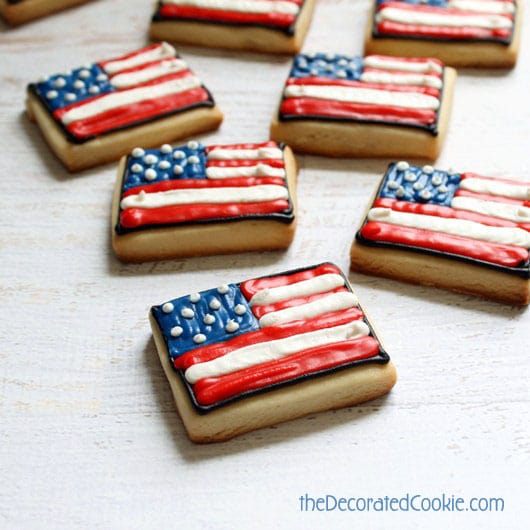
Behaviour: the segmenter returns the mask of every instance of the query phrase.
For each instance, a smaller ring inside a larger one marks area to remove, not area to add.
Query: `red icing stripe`
[[[303,97],[301,98],[285,98],[281,105],[280,110],[281,115],[289,115],[302,116],[306,115],[355,119],[366,121],[391,121],[396,123],[430,125],[436,122],[436,112],[432,110],[416,109],[378,105],[345,102],[333,100],[327,100],[315,98]]]
[[[281,27],[287,27],[292,25],[296,21],[297,15],[292,15],[272,12],[268,13],[254,13],[209,9],[190,6],[168,5],[162,5],[160,9],[161,16],[169,18],[187,18],[194,19],[211,20],[219,22],[228,22],[252,24],[266,24]]]
[[[518,227],[530,231],[530,224],[518,223],[465,210],[455,209],[457,208],[428,204],[419,204],[385,198],[381,198],[374,200],[374,207],[386,207],[396,211],[435,216],[437,217],[462,219],[477,222],[488,226],[507,227]]]
[[[210,98],[208,92],[204,88],[201,87],[183,92],[154,99],[145,100],[137,103],[116,108],[83,120],[73,122],[66,127],[69,132],[79,138],[96,135],[127,125],[139,122],[150,118],[186,107],[196,103],[209,101]],[[58,119],[61,118],[54,113],[54,116]]]
[[[255,279],[246,281],[241,284],[241,289],[245,297],[250,300],[254,294],[266,288],[271,288],[289,285],[305,280],[308,280],[321,275],[330,273],[337,274],[341,274],[340,270],[335,266],[331,264],[324,264],[317,267],[303,271],[288,275],[284,275]]]
[[[489,177],[469,172],[461,173],[461,180],[471,178],[499,182],[508,184],[513,185],[526,186],[530,187],[530,182],[516,181],[512,179],[493,177]]]
[[[526,205],[525,201],[501,196],[485,194],[477,193],[460,188],[455,192],[455,196],[460,196],[473,198],[483,200],[495,202],[499,202],[508,204],[521,205]]]
[[[303,375],[329,369],[358,360],[374,357],[379,353],[379,343],[374,337],[362,337],[357,339],[310,348],[283,358],[265,363],[222,376],[205,378],[198,381],[193,388],[194,393],[199,404],[204,405],[210,405],[248,391],[262,388],[296,378]]]
[[[276,185],[285,186],[285,182],[283,178],[279,177],[236,177],[238,178],[215,179],[191,179],[169,180],[162,181],[154,184],[148,184],[131,188],[122,194],[122,198],[132,195],[136,195],[142,191],[149,193],[160,192],[178,189],[194,189],[209,188],[232,187],[249,187],[259,185]]]
[[[148,209],[136,208],[130,208],[120,213],[120,225],[126,229],[137,228],[146,225],[169,224],[188,222],[199,220],[236,217],[251,215],[278,213],[289,209],[289,201],[282,199],[272,201],[249,203],[201,204],[179,205]]]
[[[367,222],[360,232],[365,239],[376,241],[381,241],[412,246],[455,254],[509,267],[515,267],[528,260],[529,255],[527,250],[519,247],[498,244],[447,234],[377,222]]]
[[[161,47],[162,45],[159,43],[155,43],[157,44],[150,45],[146,47],[115,58],[110,59],[101,61],[97,64],[104,69],[107,64],[113,62],[126,60],[144,53]]]
[[[232,159],[230,160],[220,160],[215,159],[211,160],[209,159],[207,162],[207,167],[250,167],[262,164],[277,168],[284,168],[284,163],[283,159],[267,159],[245,160]]]
[[[296,78],[288,78],[286,85],[294,85],[329,86],[341,86],[366,89],[366,88],[396,92],[419,93],[427,94],[437,98],[440,96],[440,90],[435,88],[422,86],[372,83],[340,79],[334,79],[310,76],[312,77]]]
[[[345,287],[339,287],[326,292],[300,298],[294,298],[282,301],[274,304],[266,305],[253,305],[252,310],[253,314],[259,319],[265,314],[289,308],[298,306],[312,302],[327,296],[333,293],[342,292],[349,292]]]
[[[286,338],[295,335],[346,324],[363,318],[363,313],[358,307],[341,311],[328,313],[302,322],[294,321],[264,328],[241,335],[227,341],[197,348],[182,355],[174,360],[174,366],[178,369],[185,370],[195,364],[208,361],[225,355],[237,349],[250,345]]]
[[[268,141],[260,143],[250,143],[230,144],[224,145],[214,144],[206,147],[206,154],[215,149],[224,150],[253,150],[258,149],[262,147],[267,147],[278,148],[279,146],[277,142],[273,141]]]
[[[382,34],[405,35],[438,38],[492,38],[508,39],[512,33],[512,29],[492,29],[472,27],[459,27],[437,26],[415,25],[406,24],[388,21],[385,21],[377,24],[377,31]]]

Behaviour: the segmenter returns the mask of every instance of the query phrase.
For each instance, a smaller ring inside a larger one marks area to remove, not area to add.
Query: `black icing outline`
[[[390,361],[390,357],[383,347],[364,311],[361,305],[358,304],[364,315],[362,321],[366,323],[370,331],[369,335],[377,340],[379,344],[379,351],[376,356],[365,359],[358,360],[338,366],[309,374],[305,374],[283,382],[272,384],[263,388],[250,390],[208,406],[200,405],[196,400],[191,384],[187,382],[184,375],[184,371],[176,369],[170,357],[169,358],[173,371],[177,373],[188,394],[190,400],[196,412],[202,416],[218,408],[223,407],[252,396],[270,392],[280,388],[294,385],[298,383],[328,375],[357,366],[368,364],[386,364]],[[279,276],[289,275],[319,267],[323,265],[331,265],[337,268],[345,281],[345,286],[349,292],[353,293],[347,277],[333,262],[324,262],[315,265],[259,277],[253,279],[272,278]],[[151,312],[158,326],[158,321],[154,312],[154,307],[152,307]],[[240,282],[234,285],[239,286],[244,282]],[[164,337],[164,342],[167,349],[167,343]]]
[[[203,84],[199,87],[205,90],[208,96],[208,100],[196,103],[147,118],[113,128],[99,134],[80,138],[72,134],[61,121],[56,119],[51,109],[44,102],[37,89],[37,83],[32,83],[27,86],[28,92],[32,94],[38,101],[69,142],[75,144],[80,145],[97,138],[120,131],[129,129],[162,119],[174,115],[198,108],[205,107],[211,108],[215,106],[215,101],[210,91]]]
[[[152,22],[172,22],[176,23],[183,22],[194,22],[203,24],[227,26],[236,28],[253,27],[277,31],[292,37],[296,31],[296,26],[303,10],[306,4],[306,0],[303,0],[298,13],[293,24],[285,28],[282,28],[272,24],[260,23],[230,22],[211,19],[207,19],[188,17],[165,17],[160,14],[160,10],[162,6],[162,1],[158,2],[156,10],[152,17]]]
[[[355,123],[370,125],[380,125],[402,127],[416,129],[430,133],[434,137],[438,136],[439,132],[438,128],[441,110],[443,106],[446,85],[445,81],[446,69],[444,65],[442,75],[442,87],[440,88],[439,105],[435,114],[436,118],[432,125],[414,124],[382,120],[362,120],[357,118],[337,117],[314,115],[304,115],[304,116],[289,114],[282,114],[280,110],[283,102],[286,98],[282,95],[278,112],[278,117],[279,121],[317,121],[332,122]]]
[[[286,177],[285,182],[288,193],[289,208],[281,212],[260,214],[241,215],[232,217],[216,218],[199,220],[177,223],[151,224],[129,229],[121,227],[120,222],[120,214],[122,211],[121,207],[119,208],[115,230],[116,234],[121,235],[147,230],[171,227],[177,228],[182,226],[201,225],[206,225],[216,223],[232,222],[246,220],[275,220],[287,224],[293,223],[295,217],[291,191],[288,180]],[[123,187],[129,161],[131,155],[128,155],[125,164],[125,169],[121,177],[121,180],[120,203],[123,195]],[[284,150],[286,144],[280,143],[278,148]]]
[[[462,38],[426,37],[414,35],[400,35],[388,33],[378,33],[376,20],[377,8],[376,0],[374,0],[375,4],[372,17],[372,31],[371,36],[376,39],[389,39],[406,40],[427,41],[447,43],[461,43],[465,42],[474,43],[496,43],[504,46],[508,46],[512,44],[517,24],[517,19],[519,15],[518,10],[518,5],[517,0],[514,0],[515,12],[514,10],[513,26],[511,34],[509,39],[496,38],[492,37],[478,38],[479,37],[467,38]]]
[[[366,239],[361,235],[361,231],[368,221],[368,216],[366,215],[361,226],[356,233],[355,238],[358,243],[368,246],[374,247],[395,249],[420,253],[434,256],[440,258],[453,259],[474,265],[486,267],[494,270],[518,276],[524,279],[530,279],[530,259],[522,265],[514,267],[510,267],[493,263],[478,259],[433,249],[427,249],[410,245],[381,241],[375,241]],[[374,201],[372,201],[370,208],[372,208],[375,201],[379,196],[384,183],[392,164],[389,165],[377,189]],[[402,201],[406,203],[411,201]]]

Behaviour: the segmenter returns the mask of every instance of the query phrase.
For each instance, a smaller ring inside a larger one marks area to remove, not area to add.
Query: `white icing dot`
[[[179,326],[175,326],[171,328],[170,333],[172,337],[179,337],[183,332],[183,328]]]
[[[184,159],[186,156],[185,152],[177,150],[173,154],[173,158],[176,159]]]
[[[197,344],[203,343],[206,341],[206,337],[204,334],[198,333],[200,334],[196,334],[193,338],[193,341]]]
[[[232,333],[238,330],[239,328],[239,324],[233,320],[229,320],[229,321],[226,326],[225,329],[227,332]]]
[[[162,309],[164,313],[170,313],[174,310],[174,306],[172,303],[168,302],[169,303],[165,303],[162,307]]]
[[[181,316],[187,319],[191,319],[194,318],[195,314],[193,310],[189,308],[183,308],[181,311]]]
[[[139,173],[143,170],[143,166],[139,164],[136,163],[131,166],[131,171],[134,173]]]
[[[442,179],[439,175],[435,175],[432,179],[432,183],[434,186],[438,186],[442,183]]]
[[[158,165],[159,169],[163,170],[168,169],[172,166],[171,165],[168,161],[164,160],[165,161],[161,161]]]
[[[241,304],[237,304],[234,309],[234,311],[236,314],[240,316],[246,313],[247,310],[245,306]]]
[[[65,96],[65,100],[71,102],[76,100],[77,96],[73,93],[67,93]]]
[[[316,63],[317,66],[322,67],[324,67],[328,64],[323,60],[318,60]]]
[[[399,184],[395,181],[390,181],[388,184],[388,188],[392,190],[395,190],[399,188]]]
[[[396,197],[401,198],[405,195],[405,191],[403,187],[401,185],[396,192]]]
[[[92,85],[94,86],[90,86],[88,90],[90,94],[95,94],[99,93],[100,90],[98,86],[96,85]]]
[[[196,141],[189,141],[187,144],[188,149],[193,150],[194,150],[198,149],[199,145],[200,144]]]
[[[144,163],[148,164],[149,165],[155,164],[158,162],[158,158],[154,155],[153,154],[149,154],[144,157]]]
[[[104,74],[99,74],[96,78],[97,81],[99,82],[103,82],[107,81],[108,77]]]
[[[298,67],[301,68],[307,68],[308,64],[306,60],[302,57],[303,58],[299,58],[298,63]]]
[[[182,167],[178,165],[175,165],[173,169],[173,173],[176,175],[181,175],[183,172],[184,171]]]
[[[338,61],[337,65],[338,64],[340,66],[345,66],[349,63],[348,62],[346,59],[342,58]]]
[[[83,89],[85,87],[85,83],[84,82],[80,80],[76,80],[73,84],[74,88],[79,89]]]
[[[412,182],[416,181],[417,177],[414,173],[410,172],[407,172],[404,177],[407,182]]]
[[[78,74],[81,79],[86,79],[91,76],[90,71],[86,70],[88,69],[84,69],[80,71],[79,74]]]
[[[398,170],[403,171],[404,171],[410,168],[409,164],[405,161],[399,161],[396,166]]]
[[[229,290],[229,288],[227,284],[223,284],[217,288],[217,291],[221,294],[226,294]]]
[[[55,88],[61,88],[65,86],[66,84],[66,83],[65,79],[60,77],[55,80],[53,84]]]
[[[154,180],[157,178],[157,174],[155,169],[150,168],[145,171],[144,175],[147,180]]]
[[[163,144],[160,149],[161,152],[165,154],[168,154],[172,152],[172,146],[168,144]]]
[[[337,77],[342,78],[346,78],[347,76],[347,75],[346,71],[342,70],[341,70],[337,72]]]
[[[316,54],[312,52],[306,54],[306,57],[310,59],[314,59],[316,56]]]
[[[214,316],[210,314],[206,314],[203,319],[203,323],[207,325],[210,325],[214,323],[215,322],[215,318]]]
[[[334,70],[334,65],[329,65],[327,66],[326,67],[326,71],[329,72],[333,72]]]
[[[417,191],[418,191],[423,188],[423,184],[422,186],[421,182],[417,182],[413,185],[413,189]]]
[[[46,97],[49,99],[53,99],[57,97],[58,96],[58,92],[54,90],[51,90],[47,92]]]
[[[318,71],[317,69],[313,69],[310,71],[311,75],[315,76],[318,75]]]
[[[327,53],[326,56],[325,56],[327,60],[331,60],[330,61],[335,59],[336,55],[331,53]]]
[[[438,189],[439,192],[441,193],[445,193],[449,190],[448,189],[445,185],[441,185]]]
[[[200,299],[201,297],[199,293],[194,293],[190,295],[190,301],[193,303],[197,303]]]
[[[212,299],[209,304],[209,307],[213,310],[218,310],[221,306],[221,305],[220,301],[216,299]]]
[[[188,159],[187,159],[190,164],[197,164],[201,161],[200,160],[197,156],[193,155],[191,156],[189,156]]]
[[[423,165],[422,171],[427,174],[432,174],[434,172],[434,168],[433,167],[429,165],[425,165],[424,167]]]
[[[428,200],[432,198],[432,196],[431,192],[426,189],[424,189],[420,194],[421,198],[425,200]]]
[[[145,152],[142,148],[138,147],[137,147],[132,150],[132,156],[138,158],[143,156]]]

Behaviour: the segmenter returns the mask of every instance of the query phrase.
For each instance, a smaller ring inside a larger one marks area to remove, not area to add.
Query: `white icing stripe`
[[[115,87],[119,89],[130,87],[170,74],[179,72],[188,69],[187,64],[181,59],[164,60],[153,67],[149,67],[144,69],[128,73],[114,75],[110,80],[110,83]]]
[[[442,88],[442,80],[435,76],[416,74],[394,74],[382,72],[364,72],[361,76],[361,81],[369,83],[392,84],[422,86],[426,86],[439,89]]]
[[[435,13],[424,11],[415,11],[408,9],[404,9],[391,7],[387,7],[380,10],[377,15],[377,22],[388,21],[411,25],[443,26],[450,27],[475,27],[491,29],[510,29],[513,25],[513,21],[505,16],[495,15],[460,15]]]
[[[377,56],[366,56],[363,61],[364,67],[390,70],[407,71],[419,73],[424,73],[433,72],[441,73],[443,69],[439,64],[431,60],[427,60],[419,62],[415,62]]]
[[[147,63],[152,62],[166,58],[175,57],[176,53],[175,49],[169,44],[163,41],[159,46],[150,50],[138,54],[126,59],[112,61],[105,64],[104,69],[107,74],[112,75],[120,71],[136,67]]]
[[[304,297],[327,292],[342,286],[346,283],[340,274],[328,273],[310,279],[283,286],[272,288],[267,288],[260,291],[253,295],[250,301],[250,306],[261,305],[268,305],[290,299]]]
[[[264,14],[269,13],[277,13],[289,15],[297,15],[300,9],[296,3],[285,0],[192,0],[162,0],[163,4],[197,7],[199,8],[250,13]]]
[[[145,208],[149,209],[175,205],[195,204],[202,203],[217,203],[215,204],[232,203],[264,202],[280,199],[288,199],[288,191],[284,186],[272,185],[259,185],[248,187],[227,187],[215,188],[181,189],[151,193],[141,193],[128,196],[123,199],[120,204],[122,209],[135,208]]]
[[[355,321],[350,323],[335,327],[317,330],[263,343],[253,344],[233,351],[225,355],[209,361],[193,365],[185,371],[186,380],[192,384],[206,377],[216,377],[285,357],[310,348],[357,338],[370,335],[368,325],[361,321]]]
[[[494,179],[483,179],[470,177],[461,180],[460,184],[460,188],[477,193],[487,194],[522,200],[530,200],[530,186],[522,185],[516,183],[512,184],[493,180]]]
[[[444,233],[501,244],[511,245],[526,248],[530,248],[530,233],[520,228],[487,226],[476,222],[465,220],[449,218],[444,218],[433,216],[393,211],[387,208],[374,208],[369,211],[368,218],[371,221],[375,221],[419,229],[427,230]]]
[[[434,110],[438,109],[440,103],[438,99],[432,96],[418,93],[397,92],[375,89],[325,85],[290,85],[285,88],[284,93],[286,98],[310,97],[314,98],[335,100],[339,101],[405,107],[405,108],[428,109]]]
[[[149,99],[154,99],[179,93],[201,86],[201,82],[196,76],[190,75],[181,78],[154,85],[118,92],[113,92],[97,99],[73,108],[61,116],[61,121],[66,125],[79,120],[83,120],[118,107],[128,105]]]
[[[352,292],[338,292],[308,303],[265,314],[259,319],[259,323],[262,328],[296,320],[313,318],[324,314],[347,309],[358,306],[358,299]]]
[[[206,157],[211,160],[248,160],[271,159],[283,159],[283,153],[281,149],[270,147],[262,147],[255,149],[228,149],[218,148],[211,150]]]
[[[489,216],[508,220],[519,223],[530,223],[530,208],[518,205],[477,199],[468,197],[457,196],[453,198],[451,204],[452,208],[474,212]]]
[[[448,8],[467,11],[474,11],[483,13],[500,14],[512,14],[515,12],[515,8],[514,4],[510,2],[489,0],[449,0],[448,4]]]
[[[272,177],[278,177],[285,178],[286,174],[284,168],[277,168],[264,164],[257,164],[256,166],[220,167],[207,167],[206,172],[207,177],[213,179],[220,179],[234,177],[263,177],[267,176]]]

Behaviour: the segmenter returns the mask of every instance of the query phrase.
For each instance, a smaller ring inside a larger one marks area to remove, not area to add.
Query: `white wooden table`
[[[392,395],[363,406],[312,416],[244,436],[222,445],[200,446],[189,443],[158,360],[146,317],[151,304],[227,281],[234,281],[327,260],[348,268],[348,250],[361,213],[386,164],[386,160],[335,160],[301,156],[299,229],[290,251],[181,260],[132,266],[120,264],[109,250],[109,211],[116,166],[111,165],[72,176],[54,159],[37,130],[23,115],[25,85],[40,76],[143,46],[152,2],[139,0],[98,1],[15,30],[0,29],[0,132],[3,144],[2,167],[0,401],[1,422],[0,465],[0,528],[224,528],[528,528],[529,463],[528,424],[529,312],[464,296],[355,274],[350,276],[400,372]],[[450,132],[438,166],[472,170],[490,175],[512,175],[530,180],[528,154],[530,131],[530,34],[525,31],[519,64],[513,72],[464,71],[458,80]],[[264,140],[291,61],[286,58],[181,47],[183,55],[211,89],[227,117],[220,131],[200,139],[223,142]],[[300,513],[300,495],[370,496],[439,495],[443,493],[467,497],[505,497],[504,513]],[[320,0],[304,50],[360,53],[370,0]]]

